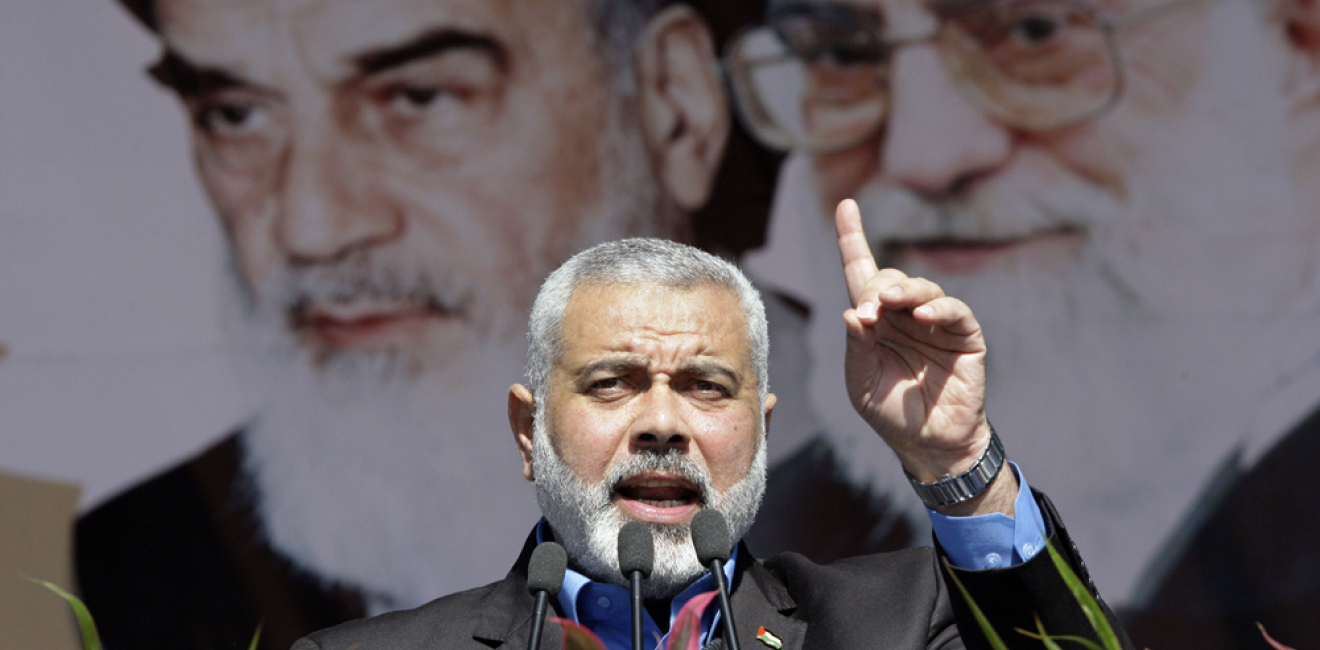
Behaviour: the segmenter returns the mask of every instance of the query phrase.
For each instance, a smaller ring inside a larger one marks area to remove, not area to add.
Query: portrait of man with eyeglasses
[[[1074,533],[1102,589],[1128,616],[1139,647],[1260,648],[1256,620],[1300,643],[1320,632],[1312,611],[1320,590],[1320,544],[1314,504],[1293,489],[1320,459],[1320,424],[1311,416],[1320,397],[1320,300],[1315,281],[1320,205],[1316,200],[1317,16],[1314,4],[1284,0],[848,0],[836,2],[770,1],[765,22],[733,39],[723,56],[739,119],[765,145],[786,151],[766,247],[745,262],[760,286],[803,306],[804,319],[778,330],[798,333],[810,360],[793,372],[810,396],[819,426],[794,440],[805,448],[826,448],[852,481],[906,508],[901,471],[857,450],[864,434],[848,423],[838,379],[825,372],[843,357],[843,336],[826,325],[847,305],[828,288],[840,273],[828,254],[830,209],[845,196],[858,199],[877,260],[945,285],[975,308],[986,331],[1004,343],[987,362],[999,421],[1030,437],[1029,462],[1051,467],[1038,482],[1088,518]]]

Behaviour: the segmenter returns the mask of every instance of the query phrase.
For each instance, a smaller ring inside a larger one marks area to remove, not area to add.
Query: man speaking
[[[505,580],[406,610],[313,633],[294,648],[432,648],[527,647],[534,601],[527,591],[529,559],[538,542],[555,540],[567,548],[569,569],[555,600],[557,613],[589,627],[613,650],[627,649],[630,618],[617,545],[623,525],[636,520],[648,525],[655,541],[654,567],[644,581],[646,640],[666,633],[681,606],[695,594],[711,590],[712,580],[693,548],[693,517],[704,508],[721,513],[736,541],[750,528],[764,491],[767,424],[777,398],[767,390],[768,334],[760,296],[736,267],[695,249],[661,240],[629,239],[596,246],[572,258],[548,277],[534,303],[529,329],[528,386],[510,388],[509,416],[528,480],[534,482],[544,520],[531,534],[522,554]],[[898,456],[930,512],[940,548],[1011,644],[1037,643],[1010,630],[1033,627],[1036,614],[1051,634],[1094,636],[1042,548],[1044,531],[1087,581],[1085,570],[1047,499],[1034,500],[1020,473],[1005,466],[1004,451],[984,412],[986,346],[972,310],[931,282],[875,266],[854,202],[843,202],[835,220],[852,308],[843,314],[849,336],[845,370],[850,397],[857,411]],[[716,616],[736,620],[735,636],[752,643],[762,628],[784,649],[873,647],[932,648],[984,647],[985,642],[960,601],[950,597],[932,549],[917,549],[818,566],[793,553],[759,561],[741,543],[730,551],[731,607]],[[703,623],[703,643],[726,637],[710,615]]]

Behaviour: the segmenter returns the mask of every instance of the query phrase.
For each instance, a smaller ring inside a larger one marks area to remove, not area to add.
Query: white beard
[[[245,468],[256,482],[257,510],[270,545],[324,581],[362,589],[373,612],[416,606],[455,590],[481,585],[502,574],[538,515],[529,488],[516,479],[521,468],[504,414],[504,392],[523,370],[514,342],[479,350],[484,362],[480,369],[463,377],[424,377],[417,380],[374,378],[369,374],[327,378],[304,364],[284,359],[269,363],[259,373],[267,394],[245,436]]]
[[[244,434],[245,469],[253,482],[255,509],[271,546],[325,583],[362,590],[371,613],[416,606],[451,592],[484,584],[504,574],[538,515],[529,487],[519,482],[520,462],[506,416],[508,386],[523,377],[527,306],[474,304],[471,327],[481,341],[430,369],[409,350],[376,354],[339,352],[319,365],[286,328],[289,286],[260,287],[258,304],[235,281],[227,332],[257,402],[256,415]],[[568,250],[546,251],[540,279],[573,253],[601,241],[626,236],[673,236],[678,214],[665,201],[651,171],[641,135],[618,107],[602,138],[607,170],[599,209],[582,215]],[[442,251],[436,257],[407,260],[360,259],[367,273],[386,271],[384,279],[365,283],[381,291],[413,290],[481,298],[480,283],[509,282],[510,278],[466,278],[462,269],[446,269]],[[306,285],[321,294],[364,289],[350,272]]]
[[[950,275],[933,268],[904,268],[910,274],[928,277],[971,305],[985,332],[989,349],[987,413],[1031,485],[1046,490],[1059,505],[1100,589],[1114,605],[1138,604],[1162,568],[1156,559],[1184,522],[1195,520],[1202,495],[1221,469],[1237,469],[1235,449],[1269,444],[1282,430],[1259,431],[1253,422],[1283,376],[1305,375],[1311,401],[1291,400],[1289,413],[1270,413],[1270,421],[1287,427],[1314,407],[1320,314],[1309,261],[1314,255],[1314,218],[1297,205],[1289,181],[1285,103],[1268,83],[1232,85],[1245,78],[1276,79],[1275,61],[1260,43],[1215,48],[1199,96],[1144,151],[1129,173],[1132,194],[1121,203],[1065,174],[991,179],[983,193],[958,206],[932,206],[892,188],[865,186],[856,194],[872,241],[956,233],[970,238],[1026,232],[1045,224],[1082,226],[1089,234],[1083,254],[1054,274],[1020,268]],[[795,226],[809,252],[784,253],[813,259],[803,299],[813,308],[806,338],[813,363],[807,386],[815,410],[856,482],[894,496],[921,520],[926,519],[897,462],[853,411],[843,383],[844,329],[839,315],[848,307],[831,218],[813,206],[808,223]],[[1205,42],[1241,42],[1241,24],[1261,19],[1219,12]],[[809,178],[781,178],[780,182],[814,193]],[[809,166],[790,160],[783,173],[802,175]],[[789,197],[790,211],[818,203]],[[757,268],[774,269],[768,259]]]
[[[545,431],[543,402],[538,400],[533,436],[533,464],[536,477],[537,498],[543,513],[564,544],[574,568],[597,581],[618,583],[623,579],[618,558],[618,538],[620,530],[630,519],[612,500],[613,488],[621,481],[646,471],[662,469],[681,475],[698,487],[704,503],[724,515],[733,543],[741,539],[751,527],[765,491],[767,469],[764,416],[758,429],[757,450],[747,474],[723,493],[714,493],[707,469],[683,455],[672,453],[663,456],[635,455],[611,469],[610,474],[598,484],[587,483],[565,464]],[[672,598],[707,571],[698,560],[692,542],[690,525],[677,526],[653,524],[651,528],[655,545],[654,569],[641,587],[646,598]]]

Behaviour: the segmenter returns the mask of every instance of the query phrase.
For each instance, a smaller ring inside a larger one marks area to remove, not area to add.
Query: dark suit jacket
[[[1156,650],[1187,647],[1202,650],[1243,650],[1267,647],[1257,629],[1259,621],[1276,640],[1293,647],[1312,647],[1320,633],[1320,501],[1314,492],[1315,474],[1320,464],[1320,410],[1316,411],[1286,436],[1246,473],[1223,479],[1219,496],[1204,503],[1203,511],[1184,528],[1185,538],[1168,550],[1169,561],[1149,603],[1124,615],[1134,638]]]
[[[361,600],[351,591],[335,588],[302,571],[266,544],[241,473],[242,447],[239,435],[232,435],[187,463],[174,467],[102,505],[80,519],[76,529],[76,563],[80,592],[97,624],[106,650],[245,650],[259,624],[263,625],[260,650],[286,650],[295,640],[311,631],[365,615]]]
[[[960,598],[952,597],[942,573],[940,555],[934,549],[922,548],[852,558],[821,566],[795,553],[782,554],[761,562],[745,546],[740,549],[731,601],[741,643],[747,648],[761,648],[755,637],[760,626],[783,639],[783,650],[986,648],[987,644]],[[527,562],[536,541],[530,536],[521,555],[505,579],[487,586],[441,598],[419,608],[344,624],[309,636],[295,644],[295,650],[477,650],[506,647],[519,650],[526,647],[534,602],[526,587]],[[1015,626],[1035,630],[1034,615],[1039,614],[1049,633],[1096,637],[1045,552],[1022,565],[1007,569],[956,572],[1012,648],[1038,648],[1040,644],[1012,631]],[[1037,493],[1055,544],[1089,585],[1086,571],[1049,501]],[[548,650],[557,650],[561,639],[553,628],[546,635]]]

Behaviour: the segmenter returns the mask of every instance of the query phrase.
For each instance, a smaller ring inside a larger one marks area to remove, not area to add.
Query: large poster
[[[1099,587],[1144,647],[1260,647],[1255,621],[1295,645],[1320,632],[1308,613],[1320,590],[1320,542],[1303,486],[1320,452],[1312,411],[1320,391],[1316,258],[1317,16],[1308,2],[1003,0],[743,2],[406,0],[109,0],[93,3],[7,3],[0,27],[0,156],[0,468],[81,483],[85,499],[76,537],[78,582],[111,648],[242,647],[263,620],[263,648],[283,648],[313,629],[422,602],[501,577],[539,515],[507,425],[506,390],[523,379],[525,316],[542,277],[576,250],[632,234],[680,239],[740,261],[764,292],[772,330],[771,389],[781,398],[770,431],[771,484],[749,543],[760,555],[793,549],[821,561],[929,542],[928,523],[899,466],[853,413],[842,386],[844,296],[829,215],[839,199],[857,197],[878,260],[936,281],[974,308],[990,342],[988,414],[1027,481],[1058,503]]]

